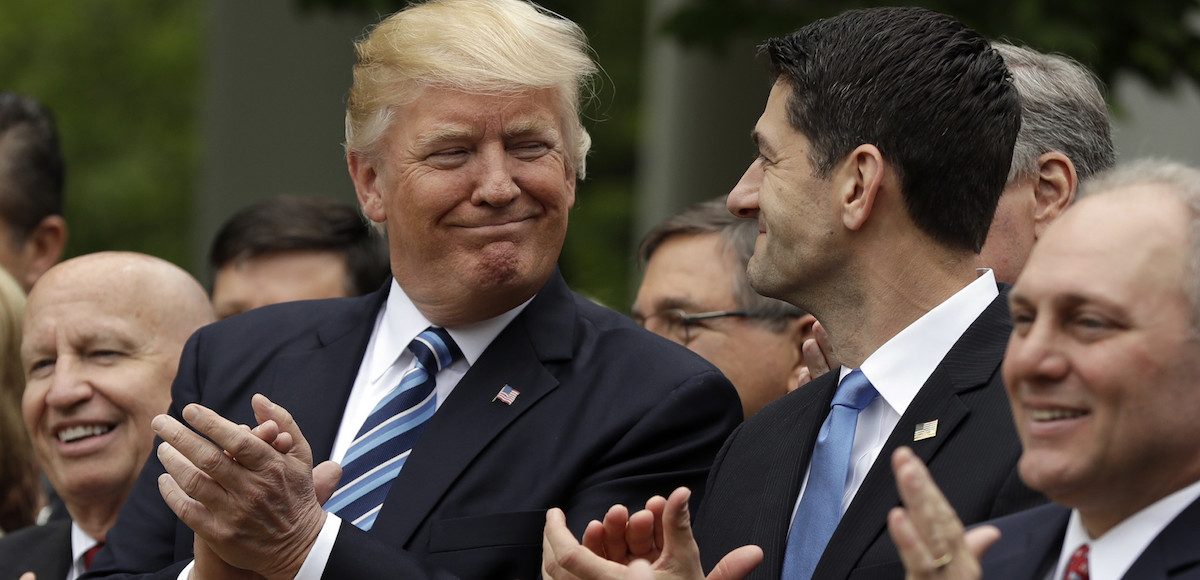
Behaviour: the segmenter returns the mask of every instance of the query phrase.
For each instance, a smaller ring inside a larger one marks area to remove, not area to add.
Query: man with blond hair
[[[577,114],[580,92],[594,70],[582,31],[575,24],[520,0],[443,0],[416,4],[382,21],[356,46],[358,58],[347,110],[347,165],[364,215],[387,232],[393,281],[387,289],[364,297],[268,306],[212,325],[196,334],[185,349],[170,411],[153,422],[164,443],[150,460],[97,566],[108,572],[157,572],[161,577],[230,575],[226,565],[271,578],[419,578],[423,577],[526,578],[537,575],[545,508],[570,505],[576,532],[614,503],[628,503],[686,484],[700,487],[722,441],[741,418],[740,404],[730,383],[704,360],[569,291],[556,267],[590,140]],[[261,426],[257,434],[237,424]]]
[[[32,570],[43,580],[72,580],[86,571],[106,538],[152,447],[151,418],[168,408],[170,388],[185,340],[196,329],[214,319],[202,286],[179,267],[152,256],[120,252],[106,252],[76,257],[50,269],[31,291],[24,318],[20,365],[28,377],[21,408],[37,461],[68,510],[71,519],[23,529],[0,540],[0,577],[11,578]]]

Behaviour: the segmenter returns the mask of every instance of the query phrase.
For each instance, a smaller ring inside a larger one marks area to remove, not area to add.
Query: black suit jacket
[[[897,552],[886,531],[886,512],[900,503],[890,466],[891,453],[899,446],[908,445],[925,463],[965,523],[979,522],[1030,507],[1046,501],[1023,485],[1014,468],[1021,451],[999,369],[1011,327],[1005,293],[1001,293],[962,335],[923,386],[900,419],[836,529],[814,573],[814,578],[904,578],[904,572]],[[820,427],[829,411],[839,374],[832,371],[770,405],[736,430],[720,452],[711,472],[704,501],[696,521],[697,540],[707,570],[727,552],[742,545],[757,544],[763,548],[766,560],[750,575],[754,578],[780,577],[791,517]],[[937,436],[914,443],[916,425],[938,419]]]
[[[62,580],[66,578],[73,562],[71,540],[71,521],[59,519],[40,526],[30,526],[6,535],[0,539],[0,580],[16,580],[23,572],[33,571],[39,580]]]
[[[1001,538],[985,555],[981,563],[985,579],[1042,580],[1058,562],[1070,515],[1070,509],[1057,504],[1049,504],[990,522],[1001,530]],[[1200,580],[1200,500],[1196,500],[1186,508],[1160,532],[1134,562],[1123,577],[1130,580],[1183,579]]]
[[[556,273],[531,303],[487,348],[432,418],[389,493],[374,528],[368,534],[344,522],[326,568],[325,578],[419,578],[454,574],[469,578],[530,578],[538,575],[545,510],[556,505],[565,509],[575,534],[615,503],[639,505],[652,495],[669,493],[676,485],[700,486],[722,441],[741,419],[740,404],[732,385],[711,365],[686,350],[642,330],[625,317],[572,294]],[[316,462],[327,459],[385,291],[361,298],[286,304],[257,310],[201,329],[186,345],[174,387],[171,413],[177,417],[185,404],[196,400],[236,422],[253,424],[250,396],[260,391],[291,411],[312,446]],[[152,454],[96,566],[110,571],[151,572],[191,557],[192,535],[162,502],[155,481],[163,467]],[[505,383],[521,391],[512,406],[491,401]],[[178,563],[164,573],[168,577],[183,567]]]

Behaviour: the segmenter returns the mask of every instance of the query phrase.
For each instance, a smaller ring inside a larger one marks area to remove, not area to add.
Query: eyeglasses
[[[639,322],[642,327],[664,337],[683,345],[689,344],[695,337],[695,328],[704,326],[700,323],[705,321],[729,317],[745,318],[750,316],[749,312],[742,310],[732,310],[714,311],[690,314],[681,309],[668,309],[654,313]]]

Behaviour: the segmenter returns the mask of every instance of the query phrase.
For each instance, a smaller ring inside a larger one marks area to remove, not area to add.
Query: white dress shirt
[[[892,337],[866,359],[860,369],[880,395],[859,413],[851,454],[850,475],[842,500],[842,513],[847,509],[901,417],[918,392],[961,336],[999,294],[992,271],[984,268],[975,280]],[[809,477],[809,464],[793,512],[793,518],[806,489]],[[852,369],[843,366],[840,370],[839,383]]]
[[[398,382],[403,373],[415,364],[415,357],[407,348],[410,342],[432,325],[416,307],[393,278],[388,298],[377,317],[368,345],[351,390],[329,459],[340,462],[347,452],[355,436],[373,409]],[[446,329],[463,353],[464,357],[436,374],[436,407],[440,407],[461,379],[503,329],[530,303],[531,299],[496,317],[474,324]],[[328,514],[324,525],[297,576],[297,580],[319,580],[331,554],[342,520],[333,514]],[[180,580],[188,578],[192,564],[180,573]]]
[[[98,544],[98,541],[90,536],[76,523],[72,520],[71,527],[72,564],[67,573],[66,580],[75,580],[81,576],[87,571],[84,562],[84,554],[89,550]]]
[[[1082,524],[1078,510],[1072,510],[1057,566],[1053,572],[1052,579],[1062,578],[1073,554],[1082,544],[1089,544],[1089,580],[1118,580],[1123,576],[1146,548],[1180,513],[1200,497],[1200,480],[1161,499],[1124,520],[1098,538],[1092,539]]]

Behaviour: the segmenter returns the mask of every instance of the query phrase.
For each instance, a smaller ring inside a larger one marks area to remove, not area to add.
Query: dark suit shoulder
[[[65,578],[71,563],[71,522],[67,520],[58,520],[39,526],[30,526],[6,535],[0,539],[0,578],[17,578],[24,572],[33,571],[41,578]]]

